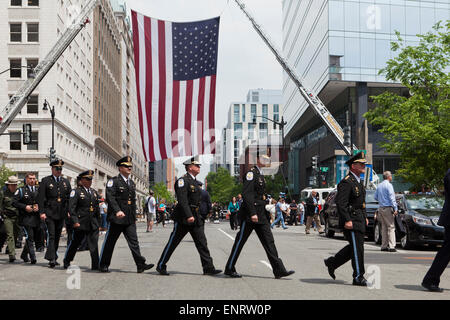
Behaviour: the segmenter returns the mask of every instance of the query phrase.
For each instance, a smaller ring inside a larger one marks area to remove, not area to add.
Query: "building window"
[[[27,30],[28,42],[38,42],[39,40],[39,24],[37,23],[28,23],[27,26]]]
[[[246,111],[245,104],[243,104],[242,107],[242,122],[243,122],[247,121],[245,120],[246,116]]]
[[[21,133],[19,132],[12,132],[14,133],[10,133],[10,150],[21,150]]]
[[[251,107],[251,112],[252,122],[255,121],[256,121],[257,112],[257,108],[256,104],[252,104]]]
[[[259,126],[259,135],[260,139],[266,138],[268,135],[268,127],[267,123],[260,123]]]
[[[34,72],[34,68],[37,66],[39,62],[38,59],[27,59],[27,78],[30,78],[32,73]]]
[[[273,117],[274,121],[279,122],[279,106],[278,104],[274,104],[273,107]]]
[[[259,102],[259,92],[255,91],[253,91],[252,94],[252,102]]]
[[[248,139],[253,140],[251,139],[255,139],[255,130],[256,124],[254,123],[248,123]]]
[[[11,6],[22,6],[22,0],[11,0]]]
[[[264,118],[260,121],[263,122],[267,122],[267,119],[265,118],[268,118],[268,106],[267,104],[263,104],[262,107],[262,115]]]
[[[21,78],[21,59],[11,59],[10,62],[10,77],[13,78]]]
[[[38,151],[38,132],[32,132],[31,136],[32,140],[32,142],[31,143],[27,145],[27,150],[33,150]]]
[[[234,122],[240,122],[240,105],[234,105]]]
[[[20,23],[11,23],[10,26],[10,41],[13,42],[21,42],[22,40],[22,24]]]
[[[28,101],[27,106],[27,113],[30,114],[38,114],[38,95],[32,95]]]
[[[39,0],[28,0],[28,6],[39,6]]]
[[[234,126],[234,138],[237,139],[242,139],[242,123],[235,123]]]

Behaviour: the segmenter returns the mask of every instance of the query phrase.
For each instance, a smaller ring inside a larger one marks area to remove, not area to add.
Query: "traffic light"
[[[344,146],[349,147],[351,147],[351,127],[349,126],[345,126],[344,129]]]
[[[313,156],[311,159],[311,163],[312,169],[313,171],[317,171],[318,167],[318,156]]]
[[[56,150],[54,148],[50,148],[50,162],[52,162],[56,160]]]
[[[26,145],[32,143],[32,125],[30,124],[23,124],[23,144]]]

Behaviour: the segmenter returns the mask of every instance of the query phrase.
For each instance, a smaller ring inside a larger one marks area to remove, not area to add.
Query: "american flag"
[[[217,59],[218,53],[219,17],[202,21],[179,23],[154,19],[132,11],[132,21],[140,131],[145,156],[148,161],[153,161],[176,157],[215,153],[215,119],[214,115],[215,105]]]

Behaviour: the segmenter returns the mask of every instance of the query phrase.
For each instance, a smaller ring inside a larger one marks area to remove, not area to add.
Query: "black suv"
[[[332,191],[326,199],[323,210],[321,212],[324,219],[325,228],[325,232],[326,236],[330,238],[334,236],[335,232],[344,232],[339,226],[339,217],[336,206],[335,199],[337,191]],[[373,240],[374,232],[374,218],[375,212],[378,208],[378,202],[374,200],[375,190],[366,190],[366,210],[367,216],[369,223],[366,229],[366,236],[370,239],[368,240]]]
[[[444,204],[444,196],[428,195],[397,194],[396,197],[398,208],[400,218],[406,230],[406,234],[401,237],[396,229],[396,239],[400,242],[402,249],[410,249],[417,245],[426,245],[431,246],[442,245],[444,241],[444,228],[437,225],[438,220]],[[381,244],[381,224],[379,219],[375,219],[374,238],[377,244]]]

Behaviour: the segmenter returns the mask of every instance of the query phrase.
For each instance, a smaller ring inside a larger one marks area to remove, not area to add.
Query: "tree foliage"
[[[416,46],[408,46],[397,31],[397,41],[391,43],[391,50],[398,53],[397,57],[389,60],[385,68],[380,70],[380,74],[384,74],[387,80],[398,82],[409,89],[410,95],[406,97],[389,92],[372,97],[377,106],[364,115],[372,125],[380,126],[380,130],[384,135],[384,141],[379,145],[389,152],[401,155],[400,169],[396,173],[416,187],[425,183],[435,189],[442,185],[442,178],[450,165],[450,78],[449,74],[450,66],[450,19],[445,24],[439,23],[434,26],[433,30],[423,35],[418,35],[420,43]]]
[[[286,186],[285,181],[281,173],[279,173],[273,176],[267,176],[265,177],[266,187],[266,193],[272,196],[273,198],[278,199],[279,197],[280,192],[286,192]]]
[[[166,184],[162,182],[158,182],[160,183],[155,184],[152,189],[154,192],[154,196],[159,202],[162,198],[166,199],[166,204],[170,204],[174,203],[175,199],[174,195],[168,190]]]
[[[212,202],[217,202],[223,205],[227,205],[231,201],[232,197],[237,195],[242,192],[242,185],[233,177],[230,174],[225,168],[220,167],[216,172],[209,172],[206,178],[207,180],[207,191],[209,192]]]
[[[9,177],[17,174],[17,173],[13,171],[4,165],[3,164],[1,168],[0,166],[0,186],[4,186],[6,181],[7,181]]]

